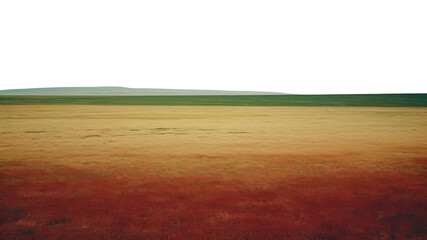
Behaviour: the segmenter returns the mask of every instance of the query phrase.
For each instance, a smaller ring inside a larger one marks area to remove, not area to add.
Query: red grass
[[[124,168],[112,175],[96,176],[90,168],[82,169],[61,168],[51,171],[38,170],[33,167],[25,169],[10,164],[2,168],[2,179],[13,179],[1,184],[1,228],[1,239],[271,239],[424,239],[426,235],[426,175],[405,172],[375,171],[348,169],[322,176],[285,176],[275,179],[275,184],[265,189],[249,186],[251,175],[237,175],[232,182],[226,174],[209,175],[161,176],[136,176]],[[118,179],[119,174],[125,173],[127,177]],[[36,166],[42,168],[47,166]]]
[[[407,239],[416,240],[427,239],[427,112],[425,108],[258,107],[94,106],[41,106],[2,106],[0,117],[0,239],[142,239],[146,240],[169,239],[211,240],[326,239]]]

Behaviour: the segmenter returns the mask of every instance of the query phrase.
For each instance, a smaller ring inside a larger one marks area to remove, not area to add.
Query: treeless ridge
[[[426,239],[426,224],[427,108],[323,107],[274,107],[116,106],[88,106],[58,105],[0,106],[0,239]]]

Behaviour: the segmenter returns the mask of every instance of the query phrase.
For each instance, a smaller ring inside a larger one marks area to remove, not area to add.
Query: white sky
[[[66,1],[50,0],[1,0],[0,5],[0,89],[70,86],[118,86],[150,88],[204,89],[278,91],[289,93],[374,93],[427,92],[427,0],[311,0],[277,1],[263,0],[255,1],[217,0],[213,1],[199,0],[154,0],[148,1],[70,0]]]

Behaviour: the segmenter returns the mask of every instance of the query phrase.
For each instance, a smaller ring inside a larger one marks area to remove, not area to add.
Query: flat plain
[[[1,105],[0,110],[0,239],[7,239],[427,239],[427,107],[355,107],[225,106],[177,106]]]

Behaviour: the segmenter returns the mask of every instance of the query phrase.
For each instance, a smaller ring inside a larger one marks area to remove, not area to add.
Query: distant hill
[[[0,95],[26,95],[33,96],[37,95],[44,96],[182,96],[211,95],[281,95],[284,93],[272,92],[242,91],[205,90],[191,90],[169,89],[134,88],[118,87],[59,87],[55,88],[40,88],[22,89],[0,90]]]

